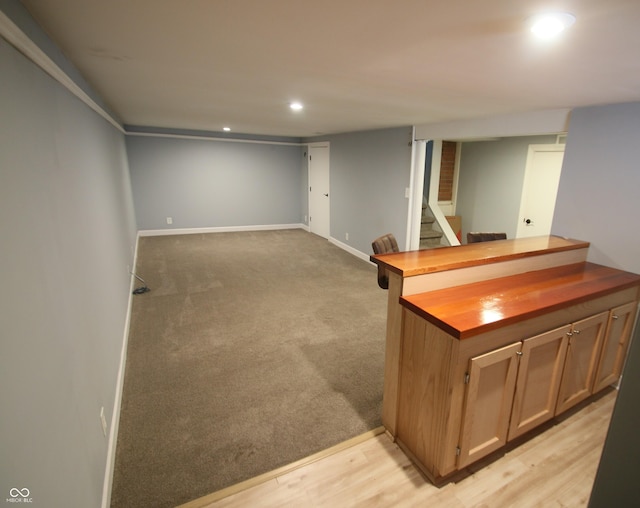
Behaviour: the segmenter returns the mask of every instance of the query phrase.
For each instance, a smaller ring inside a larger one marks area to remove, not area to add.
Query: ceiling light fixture
[[[537,15],[531,18],[530,23],[531,32],[539,38],[547,40],[553,38],[567,28],[574,24],[576,20],[575,16],[569,13],[563,12],[551,13]]]
[[[227,132],[231,131],[231,128],[229,127],[223,127],[223,131]]]
[[[290,103],[290,108],[295,111],[299,111],[303,109],[303,105],[299,102],[294,102]]]

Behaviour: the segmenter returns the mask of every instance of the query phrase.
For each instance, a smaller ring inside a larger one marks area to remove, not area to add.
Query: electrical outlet
[[[174,222],[173,221],[172,217],[166,217],[166,222],[169,226],[170,225]]]
[[[100,417],[102,428],[103,433],[106,438],[107,435],[107,424],[104,411],[104,407],[101,407],[100,413]]]
[[[349,234],[348,231],[345,235],[345,238],[348,242],[349,238]]]

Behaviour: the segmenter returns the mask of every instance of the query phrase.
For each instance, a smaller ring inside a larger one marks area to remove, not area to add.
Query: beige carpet
[[[168,507],[178,505],[300,459],[381,425],[381,410],[387,293],[377,287],[375,267],[314,235],[300,230],[202,234],[140,238],[137,271],[152,291],[134,297],[112,495],[112,507]]]

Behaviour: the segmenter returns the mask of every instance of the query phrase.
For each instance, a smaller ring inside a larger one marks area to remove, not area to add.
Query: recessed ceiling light
[[[530,23],[530,28],[533,34],[542,39],[551,39],[567,28],[574,24],[576,18],[572,14],[564,12],[558,13],[550,13],[538,15],[531,18]]]
[[[303,109],[303,104],[299,102],[294,102],[290,103],[290,108],[295,111],[299,111]]]
[[[229,127],[223,127],[223,131],[227,132],[231,131],[231,128]]]

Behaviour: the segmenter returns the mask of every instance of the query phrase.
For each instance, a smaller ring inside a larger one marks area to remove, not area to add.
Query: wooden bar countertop
[[[640,285],[640,275],[587,262],[535,271],[408,296],[399,298],[402,305],[458,339],[466,339],[473,336],[595,298]]]
[[[474,266],[549,253],[590,247],[588,242],[564,238],[557,236],[540,236],[528,238],[501,240],[475,243],[450,247],[374,255],[370,256],[370,260],[403,277],[408,277],[418,275]]]

